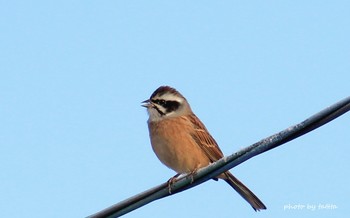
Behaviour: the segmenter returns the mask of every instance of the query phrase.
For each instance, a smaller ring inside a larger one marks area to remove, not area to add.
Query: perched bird
[[[162,86],[155,90],[148,100],[142,102],[144,107],[146,107],[149,115],[148,124],[150,139],[153,150],[161,162],[178,173],[193,173],[198,169],[218,160],[224,156],[215,140],[210,134],[204,125],[192,111],[187,99],[175,89],[168,86]],[[252,206],[254,210],[258,211],[262,209],[266,209],[266,206],[260,201],[256,195],[252,192],[241,182],[228,171],[227,171],[216,177],[224,180],[233,188]]]

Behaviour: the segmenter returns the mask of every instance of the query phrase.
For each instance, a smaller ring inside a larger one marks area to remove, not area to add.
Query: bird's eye
[[[155,99],[157,100],[152,100],[152,102],[153,102],[160,105],[164,106],[168,103],[164,100],[160,99]]]
[[[166,109],[167,114],[168,113],[174,111],[175,111],[180,107],[180,103],[177,101],[171,101],[169,100],[167,101],[163,99],[152,99],[151,101],[156,104],[161,106],[165,109]]]

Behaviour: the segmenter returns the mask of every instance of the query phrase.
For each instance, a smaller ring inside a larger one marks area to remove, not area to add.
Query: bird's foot
[[[175,179],[181,175],[179,172],[178,174],[177,174],[169,179],[167,182],[168,186],[168,190],[169,194],[172,194],[171,185],[177,180]]]

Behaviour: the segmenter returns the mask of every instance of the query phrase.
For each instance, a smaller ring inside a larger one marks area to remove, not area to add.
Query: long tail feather
[[[261,209],[266,209],[266,207],[258,197],[251,191],[241,182],[229,172],[225,172],[226,178],[223,178],[226,182],[240,194],[253,208],[256,211],[263,210]]]

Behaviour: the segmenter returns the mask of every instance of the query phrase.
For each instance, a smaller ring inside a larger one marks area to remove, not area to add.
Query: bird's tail
[[[241,182],[229,172],[228,171],[224,173],[224,174],[226,178],[223,178],[226,182],[240,194],[253,208],[256,211],[263,210],[261,209],[266,209],[266,207],[258,197],[251,191]]]

